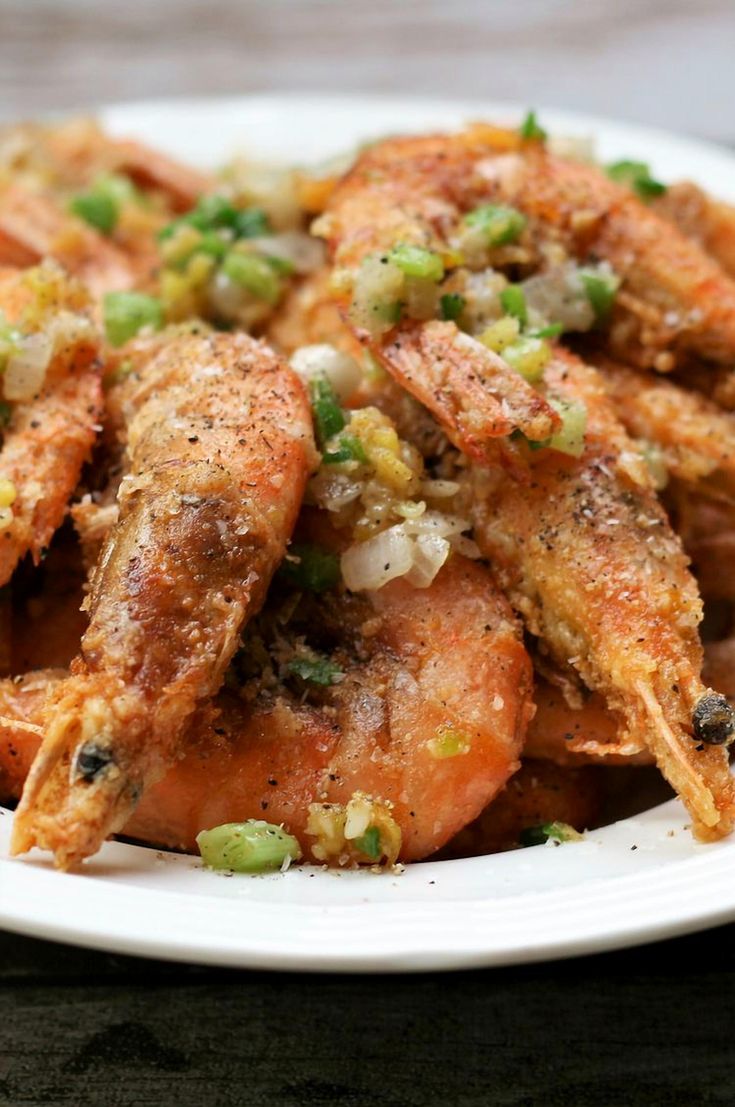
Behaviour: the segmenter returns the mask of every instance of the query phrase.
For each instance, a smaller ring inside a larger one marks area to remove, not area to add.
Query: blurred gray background
[[[188,94],[215,94],[277,89],[403,91],[418,94],[504,99],[576,109],[665,127],[735,143],[735,3],[731,0],[447,0],[110,0],[0,0],[0,112],[5,116],[29,116],[53,109],[78,109],[113,100]]]

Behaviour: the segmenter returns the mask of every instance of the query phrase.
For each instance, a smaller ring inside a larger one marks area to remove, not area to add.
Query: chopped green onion
[[[226,256],[221,266],[221,272],[234,283],[244,288],[258,299],[274,305],[279,298],[281,291],[280,280],[272,267],[265,258],[253,253],[242,253],[232,249]]]
[[[104,296],[103,305],[104,325],[108,341],[114,346],[120,346],[136,335],[144,328],[149,327],[156,331],[161,329],[164,323],[163,307],[159,299],[139,292],[121,291],[108,293]]]
[[[440,281],[444,274],[444,266],[441,256],[437,253],[419,246],[399,242],[389,253],[389,259],[408,276],[426,279],[435,282]]]
[[[293,585],[303,590],[319,593],[329,590],[339,582],[341,574],[339,556],[312,544],[301,544],[297,543],[290,546],[289,550],[278,571],[281,577]]]
[[[318,445],[321,449],[326,442],[341,431],[346,425],[345,416],[339,404],[335,393],[329,380],[325,375],[312,378],[309,382],[309,391]]]
[[[199,833],[196,838],[203,862],[210,868],[243,873],[259,873],[281,869],[286,859],[297,860],[302,856],[297,839],[280,827],[261,820],[249,820],[241,823],[227,823]]]
[[[270,221],[265,211],[257,207],[251,207],[237,212],[234,226],[237,236],[241,238],[266,237],[271,231]]]
[[[500,294],[500,303],[506,313],[518,320],[522,327],[526,325],[528,316],[526,301],[523,289],[518,285],[510,284]]]
[[[375,305],[373,310],[377,318],[382,322],[392,325],[397,324],[400,320],[402,315],[403,305],[401,301],[394,301]]]
[[[336,444],[336,449],[323,453],[322,460],[324,464],[338,464],[347,461],[357,461],[364,464],[368,461],[367,455],[361,442],[358,438],[348,435],[341,435]]]
[[[262,209],[253,207],[239,210],[226,197],[214,194],[200,197],[196,206],[189,212],[162,228],[158,237],[163,240],[170,237],[184,224],[204,232],[226,229],[232,231],[236,238],[248,238],[259,237],[269,234],[271,229],[267,215]]]
[[[558,451],[578,459],[583,454],[585,447],[585,435],[587,420],[587,410],[585,405],[582,401],[572,400],[558,400],[550,398],[549,403],[562,418],[562,428],[549,439],[546,445]]]
[[[572,841],[580,841],[583,837],[576,829],[569,824],[556,821],[526,828],[519,833],[519,843],[525,847],[544,844],[547,840],[552,840],[558,843]]]
[[[228,198],[216,194],[201,196],[194,210],[183,217],[187,221],[202,231],[206,231],[223,228],[231,228],[237,225],[238,211]]]
[[[646,200],[662,195],[667,191],[667,186],[651,176],[650,167],[644,162],[629,160],[621,160],[607,166],[606,171],[608,176],[616,182],[627,185],[635,191],[641,199]]]
[[[440,304],[441,318],[446,321],[456,321],[461,315],[464,310],[466,303],[465,297],[458,293],[446,293],[440,297]]]
[[[90,226],[107,235],[112,232],[117,222],[119,211],[119,206],[113,197],[103,192],[89,191],[91,192],[77,194],[71,201],[69,206],[72,213],[82,219]]]
[[[264,255],[267,262],[276,273],[283,276],[289,276],[293,274],[295,270],[293,262],[286,258],[274,255]]]
[[[548,136],[546,131],[539,124],[534,110],[529,110],[519,129],[520,137],[524,140],[529,141],[533,140],[538,141],[544,141]]]
[[[228,249],[228,244],[220,235],[215,232],[204,232],[200,239],[192,251],[193,254],[202,253],[220,260],[224,257]]]
[[[579,269],[579,275],[589,302],[593,309],[597,323],[602,325],[607,320],[614,304],[615,296],[620,283],[619,279],[614,273],[591,269]]]
[[[559,336],[563,333],[564,327],[562,323],[551,323],[551,324],[536,330],[528,332],[529,337],[544,338],[554,338]]]
[[[12,409],[11,405],[4,401],[0,401],[0,428],[7,428],[12,418]]]
[[[465,216],[465,224],[479,228],[490,245],[495,246],[503,245],[516,241],[524,230],[526,223],[525,217],[514,208],[500,205],[488,204],[479,207]]]
[[[380,858],[382,850],[380,832],[379,828],[375,826],[370,826],[363,834],[353,840],[353,845],[361,852],[371,859],[376,861]]]
[[[303,657],[292,659],[286,666],[288,672],[298,676],[306,682],[322,686],[330,686],[337,683],[338,678],[343,675],[343,671],[334,663],[326,658],[316,658]]]
[[[533,384],[538,382],[543,378],[544,370],[551,356],[551,351],[547,344],[542,339],[524,336],[504,348],[501,354],[502,358],[528,382]]]

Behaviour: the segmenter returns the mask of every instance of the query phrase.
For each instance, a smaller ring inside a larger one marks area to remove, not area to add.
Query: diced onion
[[[282,259],[290,263],[297,274],[308,274],[320,268],[324,262],[324,244],[318,239],[305,233],[296,231],[289,231],[276,235],[258,237],[250,240],[250,244],[261,254]]]
[[[578,267],[572,264],[556,266],[523,282],[521,286],[523,290],[528,308],[539,315],[542,321],[560,323],[566,331],[587,331],[595,324],[595,315],[579,275]]]
[[[401,523],[384,531],[364,542],[349,547],[341,556],[341,568],[344,581],[350,591],[377,590],[390,581],[409,572],[414,562],[414,552],[412,540],[405,532]]]
[[[53,351],[53,340],[44,333],[36,333],[23,338],[18,343],[15,351],[9,358],[3,378],[4,394],[7,401],[28,401],[38,394],[43,385]]]
[[[462,543],[472,544],[461,535],[469,526],[466,520],[436,512],[426,512],[422,517],[395,525],[364,542],[355,544],[342,553],[341,564],[342,573],[346,586],[352,591],[375,591],[390,581],[403,575],[415,587],[424,588],[430,585],[449,556],[452,548]]]
[[[450,554],[451,548],[449,541],[445,538],[430,534],[420,534],[414,543],[413,556],[413,564],[406,576],[407,581],[415,587],[420,588],[428,587],[432,582]]]
[[[467,521],[456,516],[436,511],[427,511],[418,518],[406,521],[402,526],[405,532],[409,534],[421,534],[442,537],[448,537],[459,534],[468,529],[469,525]]]
[[[327,343],[299,347],[290,358],[290,365],[305,383],[318,376],[326,376],[340,400],[346,401],[359,385],[362,374],[360,366],[353,358]]]

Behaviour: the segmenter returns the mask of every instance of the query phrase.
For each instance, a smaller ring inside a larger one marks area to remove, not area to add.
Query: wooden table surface
[[[0,1104],[206,1105],[269,1107],[475,1105],[731,1104],[735,1099],[732,1028],[735,993],[734,927],[638,950],[556,964],[442,976],[342,978],[263,975],[160,964],[75,950],[9,935],[0,936]],[[513,5],[494,0],[360,0],[126,0],[0,0],[0,112],[10,118],[128,98],[278,89],[371,90],[508,99],[585,110],[670,127],[727,142],[735,142],[735,5],[729,0],[586,0],[529,0]]]
[[[641,949],[552,964],[447,975],[348,977],[299,976],[211,970],[107,956],[9,936],[0,945],[0,1104],[190,1107],[422,1107],[441,1103],[442,1107],[577,1107],[732,1105],[735,1100],[732,1017],[735,1006],[735,926]]]

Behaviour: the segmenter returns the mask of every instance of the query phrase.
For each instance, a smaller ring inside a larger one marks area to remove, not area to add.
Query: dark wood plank
[[[379,1103],[388,1107],[423,1107],[427,1104],[572,1106],[576,1104],[730,1104],[735,1098],[735,1080],[730,1025],[735,997],[735,926],[642,949],[560,963],[481,972],[407,977],[303,977],[205,969],[112,957],[6,936],[0,945],[0,999],[3,1027],[0,1066],[0,1104],[101,1104],[112,1107],[152,1104],[293,1107]]]

